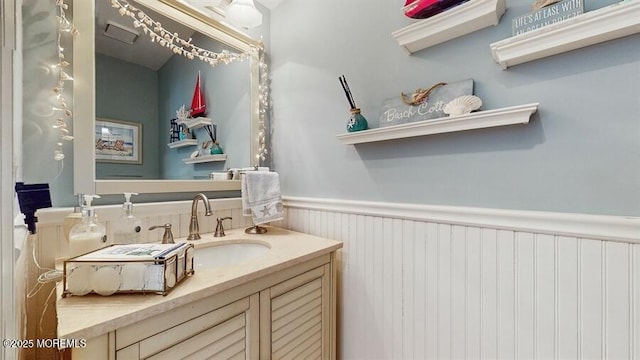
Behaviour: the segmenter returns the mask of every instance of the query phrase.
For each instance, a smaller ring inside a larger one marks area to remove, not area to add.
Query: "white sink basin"
[[[250,242],[238,242],[236,243],[228,243],[199,248],[195,248],[194,265],[195,269],[207,269],[232,265],[243,263],[263,255],[267,253],[270,249],[269,245],[260,243]]]

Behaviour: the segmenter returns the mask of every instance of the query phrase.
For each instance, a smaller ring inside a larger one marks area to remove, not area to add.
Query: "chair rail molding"
[[[640,0],[627,0],[603,8],[587,12],[581,15],[491,44],[490,47],[494,60],[505,69],[511,66],[574,50],[580,48],[619,38],[640,32]]]
[[[376,202],[298,197],[287,197],[283,198],[285,206],[289,208],[299,208],[322,211],[327,211],[413,220],[482,227],[549,234],[581,238],[640,244],[640,217],[635,217],[532,211],[450,206]]]

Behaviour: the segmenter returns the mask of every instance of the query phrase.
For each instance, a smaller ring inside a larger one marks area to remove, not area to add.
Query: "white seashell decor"
[[[473,95],[467,95],[458,97],[447,103],[443,109],[444,113],[448,114],[449,116],[453,116],[465,114],[469,113],[480,108],[482,104],[482,100],[478,97]]]

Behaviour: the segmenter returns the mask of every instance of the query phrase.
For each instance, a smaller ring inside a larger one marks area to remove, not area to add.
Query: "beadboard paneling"
[[[387,215],[383,203],[344,204],[334,200],[292,199],[287,202],[286,219],[275,224],[294,230],[343,241],[339,333],[339,357],[345,359],[457,359],[464,358],[541,359],[596,358],[639,359],[640,310],[640,253],[638,219],[557,214],[533,213],[529,222],[525,212],[518,213],[512,229],[508,224],[515,218],[501,210],[479,209],[479,217],[462,208],[458,218],[454,208],[440,213],[431,206],[421,213],[419,207],[389,204]],[[595,229],[591,235],[584,229]]]

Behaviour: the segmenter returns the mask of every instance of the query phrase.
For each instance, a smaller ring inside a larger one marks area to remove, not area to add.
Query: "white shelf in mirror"
[[[166,145],[170,148],[176,148],[188,146],[197,146],[198,144],[197,140],[195,139],[184,139],[186,140],[182,140],[169,143]]]
[[[602,8],[587,12],[581,15],[491,44],[490,47],[494,60],[505,69],[510,66],[520,64],[584,47],[630,35],[640,32],[640,0],[627,0]]]
[[[393,32],[392,35],[403,50],[410,54],[435,45],[470,33],[492,25],[497,25],[506,8],[505,4],[505,0],[471,0],[432,17],[425,19]]]
[[[180,119],[175,122],[180,125],[184,125],[190,129],[196,129],[204,126],[211,125],[213,124],[213,120],[209,118],[203,117],[199,117],[197,118],[192,119],[180,120]]]
[[[191,158],[183,159],[183,162],[186,164],[205,163],[210,162],[219,162],[226,161],[228,155],[224,154],[217,154],[215,155],[211,155],[199,156]]]
[[[355,132],[337,135],[337,137],[342,143],[347,145],[374,142],[452,132],[493,127],[528,123],[531,115],[537,111],[539,103],[532,103],[523,105],[491,110],[480,111],[462,115],[433,119]]]

